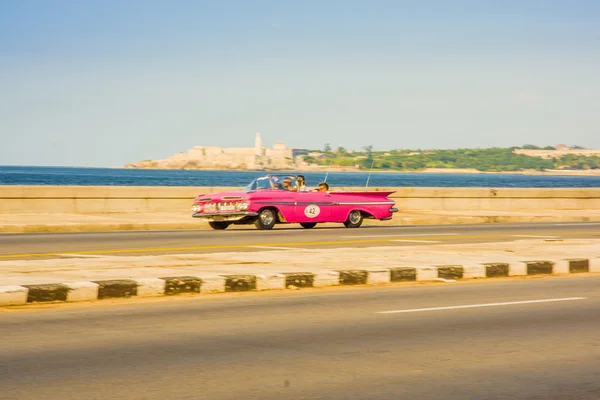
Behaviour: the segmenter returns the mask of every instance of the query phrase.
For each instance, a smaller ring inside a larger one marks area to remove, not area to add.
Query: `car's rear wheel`
[[[230,224],[229,222],[217,221],[210,221],[209,224],[211,227],[212,228],[216,230],[225,230]]]
[[[300,223],[300,225],[304,228],[309,229],[313,228],[318,224],[314,222],[307,222],[305,223]]]
[[[257,228],[261,230],[269,230],[273,228],[276,222],[276,215],[274,210],[266,208],[260,211],[254,223]]]
[[[344,223],[344,225],[348,228],[356,228],[360,227],[363,221],[363,216],[361,211],[357,210],[352,210],[354,211],[351,211],[347,219]]]

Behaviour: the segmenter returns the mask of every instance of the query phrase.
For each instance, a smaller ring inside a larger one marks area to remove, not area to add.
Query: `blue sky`
[[[0,10],[0,165],[116,166],[145,159],[163,158],[196,145],[252,146],[255,132],[260,131],[266,146],[281,140],[291,147],[322,148],[325,143],[355,150],[370,144],[376,149],[479,147],[567,143],[600,149],[600,1],[490,1],[428,0],[366,1],[280,1],[28,0],[2,0]]]

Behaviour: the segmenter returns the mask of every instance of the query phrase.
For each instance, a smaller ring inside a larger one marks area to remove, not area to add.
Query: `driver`
[[[329,186],[326,182],[322,182],[318,184],[318,188],[314,189],[314,191],[323,192],[328,192],[329,188]]]

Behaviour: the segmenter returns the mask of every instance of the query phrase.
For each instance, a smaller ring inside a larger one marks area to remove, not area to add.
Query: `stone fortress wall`
[[[568,155],[595,156],[600,156],[600,150],[533,150],[519,149],[515,149],[514,152],[516,154],[521,154],[532,157],[538,157],[548,159],[555,158],[559,158]]]
[[[546,159],[559,158],[567,155],[590,156],[600,156],[600,150],[587,149],[575,148],[570,147],[563,144],[559,144],[554,147],[554,150],[532,149],[517,149],[513,150],[513,153],[520,154],[532,157],[538,157]]]
[[[162,160],[146,161],[125,166],[132,168],[163,168],[170,169],[174,168],[185,169],[209,168],[222,169],[294,169],[303,162],[296,155],[294,150],[287,147],[284,143],[278,142],[272,148],[264,147],[260,133],[256,133],[254,147],[245,148],[241,147],[225,148],[214,146],[196,146],[185,152],[179,153]]]

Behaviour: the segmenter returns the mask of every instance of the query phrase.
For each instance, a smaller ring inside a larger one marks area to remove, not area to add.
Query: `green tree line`
[[[466,168],[478,170],[484,172],[498,172],[532,170],[542,171],[546,169],[600,169],[600,156],[566,155],[559,158],[546,159],[513,153],[515,147],[507,148],[465,149],[439,150],[396,150],[381,152],[373,151],[372,146],[364,147],[363,151],[350,153],[341,147],[334,151],[327,145],[327,151],[314,151],[320,153],[316,156],[305,156],[304,160],[308,163],[322,165],[358,166],[365,169],[370,168],[384,170],[405,170],[412,171],[433,168],[462,169]]]

